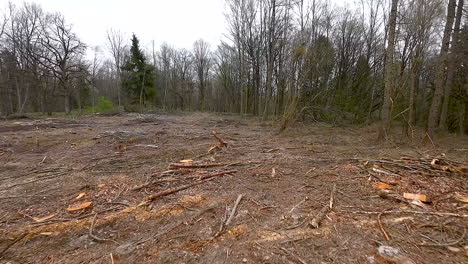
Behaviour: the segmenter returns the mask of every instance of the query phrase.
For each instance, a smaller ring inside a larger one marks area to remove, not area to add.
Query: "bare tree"
[[[210,47],[208,43],[201,39],[196,41],[195,41],[194,45],[193,50],[194,61],[193,61],[197,79],[199,92],[199,104],[198,108],[201,110],[205,109],[206,92],[209,72],[212,65]]]
[[[193,95],[193,90],[191,74],[192,62],[193,58],[191,52],[185,49],[181,49],[179,50],[175,50],[173,56],[173,76],[175,101],[175,107],[177,108],[184,109],[191,106],[191,98]]]
[[[71,103],[72,87],[70,86],[70,82],[73,78],[73,74],[83,70],[80,58],[84,53],[86,47],[72,31],[72,29],[70,25],[66,23],[64,17],[59,14],[47,15],[46,23],[43,24],[44,38],[42,42],[43,47],[46,49],[48,54],[42,57],[43,65],[49,67],[51,71],[57,79],[63,92],[64,100],[64,108],[66,113],[71,113]]]
[[[107,45],[108,49],[112,56],[116,73],[117,81],[117,88],[118,102],[119,108],[121,105],[121,93],[122,89],[121,72],[121,68],[123,65],[124,58],[126,53],[127,46],[125,44],[125,38],[121,32],[117,30],[111,29],[107,31]]]
[[[379,134],[379,139],[383,139],[387,137],[390,126],[391,118],[391,114],[393,105],[393,101],[392,97],[394,92],[394,63],[393,59],[394,59],[395,46],[396,26],[397,18],[398,0],[392,0],[391,4],[391,8],[389,16],[388,33],[386,53],[385,76],[385,83],[384,96],[382,108],[381,113],[381,124]]]

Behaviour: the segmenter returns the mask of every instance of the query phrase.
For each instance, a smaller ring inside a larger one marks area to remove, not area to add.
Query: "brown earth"
[[[466,165],[468,161],[468,138],[448,135],[438,139],[436,148],[422,148],[399,139],[380,144],[375,143],[376,131],[374,127],[335,127],[327,123],[297,124],[283,134],[277,134],[273,123],[233,115],[193,114],[157,114],[67,118],[46,118],[0,121],[0,253],[0,263],[466,263],[468,255],[468,237],[466,233],[468,214],[467,198],[468,193]],[[149,195],[197,181],[201,177],[229,170],[237,172],[215,177],[184,190],[147,201]],[[333,206],[316,230],[308,224],[328,202],[334,185]],[[194,160],[188,165],[211,164],[215,167],[168,170],[168,165],[185,159]],[[423,204],[402,198],[403,193],[426,194],[431,200]],[[230,225],[221,228],[239,194],[244,194]],[[206,151],[219,142],[210,134],[213,129],[228,143],[228,147]],[[372,185],[380,182],[392,189],[387,194]],[[70,207],[81,205],[86,202],[92,202],[90,207],[69,212]],[[378,251],[389,245],[388,251],[400,251],[395,257]]]

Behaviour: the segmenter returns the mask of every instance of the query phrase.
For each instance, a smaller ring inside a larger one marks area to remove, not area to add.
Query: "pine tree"
[[[130,50],[130,56],[127,61],[122,68],[123,71],[127,73],[127,77],[123,84],[129,94],[133,99],[133,103],[139,103],[142,107],[146,100],[151,99],[154,95],[154,73],[154,67],[146,63],[146,59],[139,45],[139,41],[137,37],[133,34],[131,42],[132,42]]]

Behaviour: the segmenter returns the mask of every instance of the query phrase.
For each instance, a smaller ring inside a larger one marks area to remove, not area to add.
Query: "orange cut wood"
[[[183,163],[190,163],[194,161],[191,159],[184,159],[186,160],[181,160],[178,162]]]
[[[85,209],[91,206],[92,204],[92,202],[84,202],[84,203],[72,206],[69,206],[67,209],[67,211],[75,211]]]
[[[412,200],[418,200],[424,202],[428,202],[428,199],[426,195],[422,194],[405,193],[403,195],[404,198]]]
[[[389,185],[385,183],[381,182],[376,182],[378,183],[375,183],[371,186],[374,188],[381,189],[383,189],[388,190],[393,188]]]
[[[464,203],[468,203],[468,197],[463,195],[457,194],[456,193],[455,198],[456,200]]]

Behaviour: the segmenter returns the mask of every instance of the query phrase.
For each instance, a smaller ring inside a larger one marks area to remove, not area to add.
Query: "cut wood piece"
[[[385,183],[381,182],[376,182],[378,183],[375,183],[371,186],[374,188],[388,190],[393,188],[389,185]]]
[[[190,163],[194,161],[191,159],[186,159],[184,160],[180,160],[179,163]]]
[[[461,195],[459,194],[455,194],[455,196],[454,196],[456,200],[464,203],[468,203],[468,197],[466,196]]]
[[[88,207],[92,206],[92,202],[84,202],[84,203],[76,205],[70,206],[65,210],[69,211],[76,211],[88,208]]]
[[[404,193],[403,196],[404,198],[412,200],[418,200],[424,202],[429,202],[429,201],[428,197],[424,194],[418,194],[408,193]]]
[[[77,200],[78,200],[85,196],[85,194],[87,193],[83,192],[79,194],[78,194],[76,198],[74,199]]]

